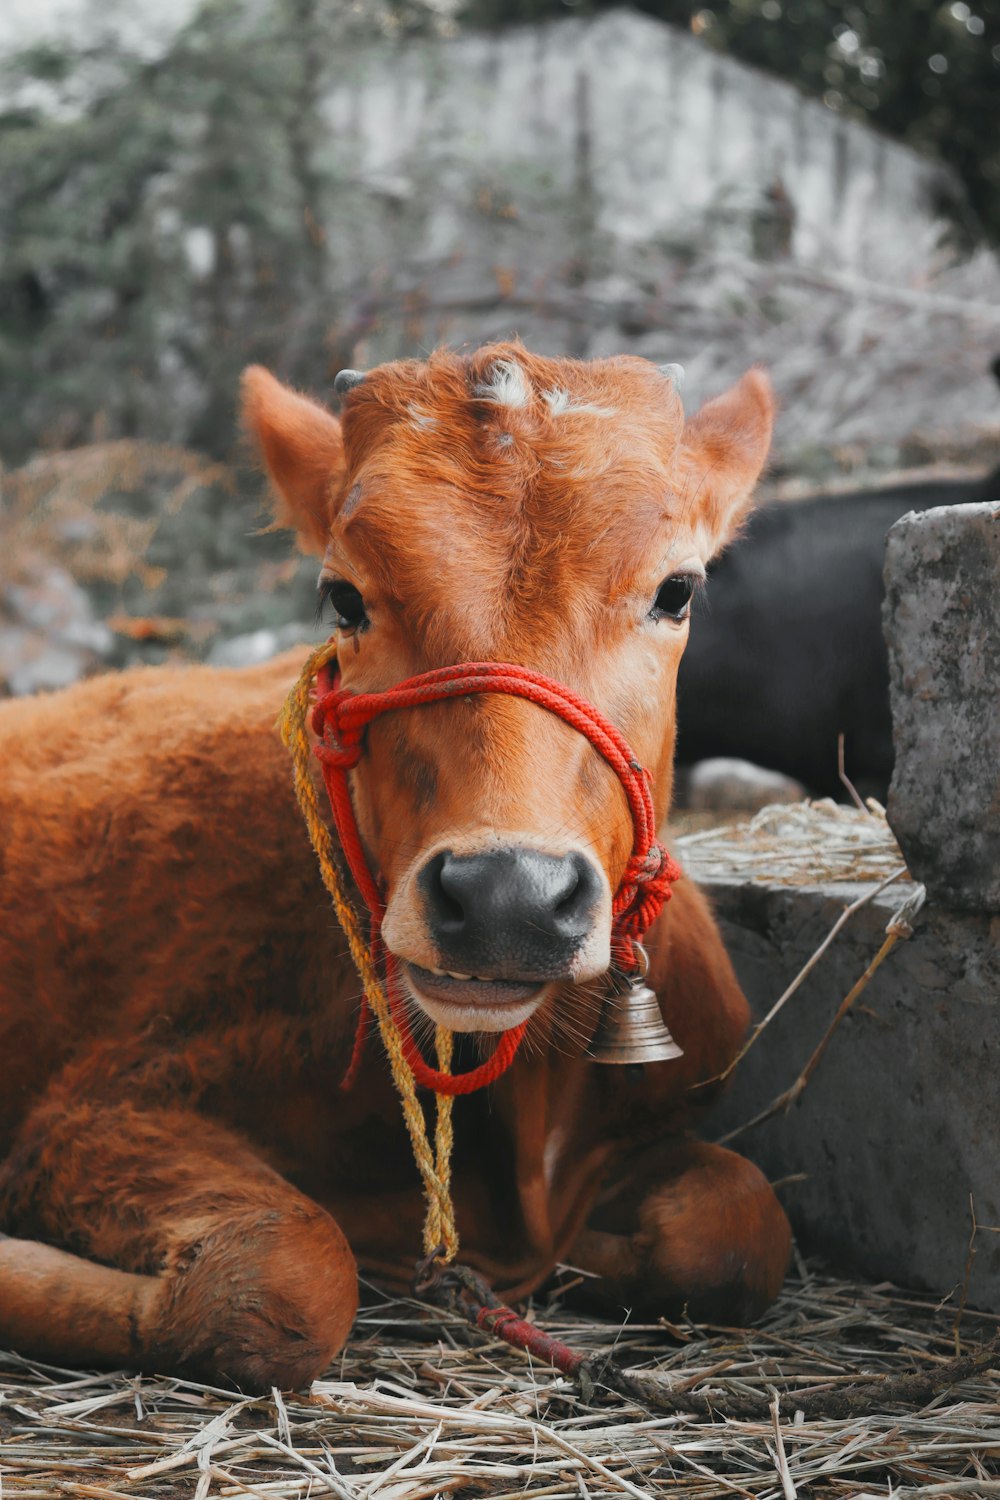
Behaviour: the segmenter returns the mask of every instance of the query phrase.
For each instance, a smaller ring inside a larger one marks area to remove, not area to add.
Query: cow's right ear
[[[242,424],[257,446],[274,489],[276,522],[294,529],[303,550],[323,556],[328,542],[334,493],[341,487],[344,468],[344,448],[339,420],[320,405],[286,387],[261,366],[249,366],[242,376]]]

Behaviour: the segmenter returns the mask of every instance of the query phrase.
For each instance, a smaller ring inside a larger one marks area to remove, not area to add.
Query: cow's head
[[[659,817],[669,808],[675,731],[675,684],[692,602],[708,561],[738,528],[769,447],[773,405],[768,380],[756,370],[686,421],[672,372],[631,356],[588,363],[536,357],[514,344],[381,366],[348,387],[341,420],[254,367],[244,377],[245,412],[279,499],[279,515],[322,560],[319,589],[336,625],[343,687],[354,692],[376,692],[432,668],[483,659],[519,663],[559,680],[596,705],[620,728],[651,775]],[[417,1002],[430,1017],[460,1031],[504,1030],[528,1017],[558,981],[582,982],[605,973],[610,959],[611,900],[630,852],[633,830],[622,786],[590,744],[562,720],[519,698],[485,694],[387,714],[372,723],[352,782],[357,816],[371,867],[384,879],[389,904],[382,934]]]

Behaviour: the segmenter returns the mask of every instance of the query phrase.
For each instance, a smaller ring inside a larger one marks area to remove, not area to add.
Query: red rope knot
[[[635,852],[624,871],[617,895],[614,930],[616,967],[627,973],[639,967],[639,960],[633,944],[640,942],[672,895],[672,886],[682,875],[682,870],[659,840],[654,840],[644,854]]]
[[[657,839],[651,845],[642,864],[641,870],[637,876],[638,880],[645,883],[653,879],[662,869],[669,856],[665,846]]]
[[[623,930],[631,932],[640,913],[645,918],[657,915],[672,893],[672,886],[684,873],[657,839],[647,849],[634,852],[623,873],[615,900],[617,926]],[[635,935],[640,936],[650,924],[650,920],[644,920]]]
[[[315,754],[324,765],[336,770],[345,771],[353,769],[361,760],[364,725],[355,721],[344,722],[344,712],[351,695],[343,691],[335,690],[325,693],[315,704],[312,716],[312,726],[317,738]]]

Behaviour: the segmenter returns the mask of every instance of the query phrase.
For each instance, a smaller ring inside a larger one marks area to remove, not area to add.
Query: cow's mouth
[[[469,1032],[501,1032],[516,1026],[527,1020],[543,999],[549,986],[546,982],[537,980],[513,980],[453,974],[427,969],[407,961],[402,966],[407,983],[413,997],[430,1018],[454,1031]]]

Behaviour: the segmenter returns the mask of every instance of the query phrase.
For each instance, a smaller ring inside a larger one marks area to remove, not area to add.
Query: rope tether
[[[657,838],[650,780],[617,727],[593,705],[559,682],[519,665],[493,662],[465,663],[417,675],[380,694],[352,694],[341,688],[335,670],[336,644],[330,640],[309,656],[278,720],[283,739],[293,758],[295,790],[319,864],[364,989],[352,1057],[342,1085],[349,1088],[358,1070],[373,1011],[387,1052],[427,1200],[423,1238],[425,1255],[450,1263],[457,1251],[458,1239],[450,1188],[453,1098],[492,1083],[511,1065],[528,1023],[505,1031],[491,1056],[466,1074],[451,1074],[453,1037],[445,1027],[436,1027],[437,1069],[428,1065],[417,1047],[401,995],[395,957],[386,950],[380,934],[385,910],[383,890],[368,865],[354,813],[348,777],[361,758],[363,734],[369,722],[384,713],[478,693],[502,693],[526,699],[557,715],[589,740],[621,780],[633,821],[633,848],[612,903],[614,962],[623,973],[636,969],[641,940],[669,897],[681,872]],[[311,749],[307,727],[312,698],[321,672],[331,680],[318,690],[311,714],[316,746],[338,836],[352,876],[370,914],[370,938],[367,944],[337,867],[332,836],[321,814],[309,767]],[[437,1116],[433,1151],[416,1091],[418,1083],[435,1091]]]

